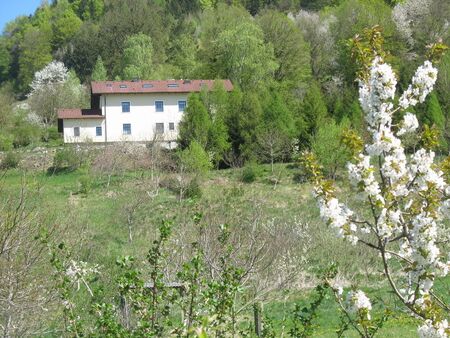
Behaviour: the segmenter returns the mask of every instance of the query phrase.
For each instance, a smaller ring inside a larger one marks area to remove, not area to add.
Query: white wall
[[[155,127],[156,123],[164,123],[164,134],[161,139],[168,141],[176,140],[178,133],[178,125],[182,117],[183,112],[179,112],[178,101],[187,101],[187,93],[147,93],[145,94],[110,94],[102,95],[100,99],[100,105],[102,109],[102,114],[106,116],[106,142],[121,141],[151,141],[154,136]],[[130,101],[130,113],[122,113],[121,101]],[[155,112],[155,101],[164,101],[164,112]],[[123,124],[131,123],[131,135],[123,135]],[[169,122],[175,123],[175,131],[169,131]]]
[[[105,142],[105,119],[63,119],[64,137],[64,142],[67,143],[95,142]],[[96,135],[96,127],[101,125],[102,129],[102,136],[98,137]],[[80,127],[80,136],[75,138],[74,134],[74,127]]]

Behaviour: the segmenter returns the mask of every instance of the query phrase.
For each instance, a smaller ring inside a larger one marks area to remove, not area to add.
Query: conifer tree
[[[107,75],[107,71],[103,63],[101,56],[98,56],[97,60],[92,73],[92,80],[95,81],[104,81],[108,79]]]

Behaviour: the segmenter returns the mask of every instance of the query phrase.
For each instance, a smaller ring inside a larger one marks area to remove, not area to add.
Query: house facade
[[[129,141],[147,142],[157,139],[161,141],[169,142],[176,141],[178,134],[178,126],[187,105],[187,98],[190,93],[199,92],[203,90],[212,90],[215,80],[168,80],[166,81],[104,81],[91,83],[91,109],[62,109],[58,111],[58,130],[64,134],[64,143],[73,143],[92,142],[99,143]],[[234,88],[229,80],[217,80],[222,82],[226,91],[230,91]]]

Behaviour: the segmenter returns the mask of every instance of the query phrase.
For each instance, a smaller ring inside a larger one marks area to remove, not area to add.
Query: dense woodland
[[[364,131],[355,78],[356,66],[352,59],[349,39],[375,25],[382,26],[389,61],[401,76],[398,87],[403,88],[415,68],[425,57],[428,44],[441,40],[449,42],[450,3],[442,0],[368,1],[346,0],[241,0],[237,1],[203,0],[188,1],[170,0],[63,0],[43,3],[31,17],[19,17],[7,24],[0,39],[1,122],[0,147],[4,150],[59,138],[55,129],[56,108],[88,106],[87,88],[91,80],[197,78],[211,79],[230,78],[237,89],[229,95],[222,93],[219,88],[213,93],[191,96],[187,116],[181,128],[181,145],[186,148],[193,139],[214,156],[216,164],[240,165],[247,160],[273,161],[290,158],[295,150],[310,147],[319,128],[329,128],[321,134],[338,133],[339,129],[350,126]],[[437,90],[422,104],[414,109],[422,122],[440,129],[442,149],[446,151],[449,136],[446,131],[450,99],[449,91],[450,55],[441,62]],[[65,85],[36,93],[32,85],[35,74],[52,61],[62,61],[69,71]],[[27,104],[17,105],[16,100],[26,100]]]

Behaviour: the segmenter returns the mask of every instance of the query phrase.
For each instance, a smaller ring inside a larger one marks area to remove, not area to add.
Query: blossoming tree
[[[440,247],[439,236],[445,218],[450,217],[450,185],[446,184],[444,172],[449,160],[437,164],[432,149],[434,135],[430,129],[425,128],[422,137],[422,146],[412,154],[407,154],[402,144],[402,137],[417,130],[419,126],[417,119],[408,109],[425,100],[436,82],[437,70],[431,61],[425,61],[417,70],[408,88],[397,99],[396,94],[397,79],[390,65],[385,62],[385,55],[381,50],[382,40],[380,29],[375,28],[366,31],[367,43],[360,39],[353,40],[355,54],[362,67],[359,77],[359,99],[365,115],[369,137],[365,144],[359,136],[351,132],[344,135],[344,141],[354,154],[353,160],[347,165],[349,178],[357,192],[362,198],[364,211],[357,213],[339,200],[332,182],[325,180],[312,153],[304,153],[305,164],[312,175],[321,216],[338,235],[354,245],[363,244],[379,253],[385,276],[394,293],[413,315],[424,321],[417,331],[421,337],[446,337],[450,332],[446,317],[450,308],[433,290],[436,277],[448,275],[450,264],[447,255]],[[356,314],[356,322],[370,319],[371,302],[362,291],[351,290],[344,302],[341,290],[335,289],[337,296],[347,314]],[[441,45],[432,45],[431,60],[446,48]],[[394,114],[402,116],[399,123],[393,123]],[[361,330],[361,336],[370,336],[367,331]],[[398,266],[402,267],[399,274]]]

